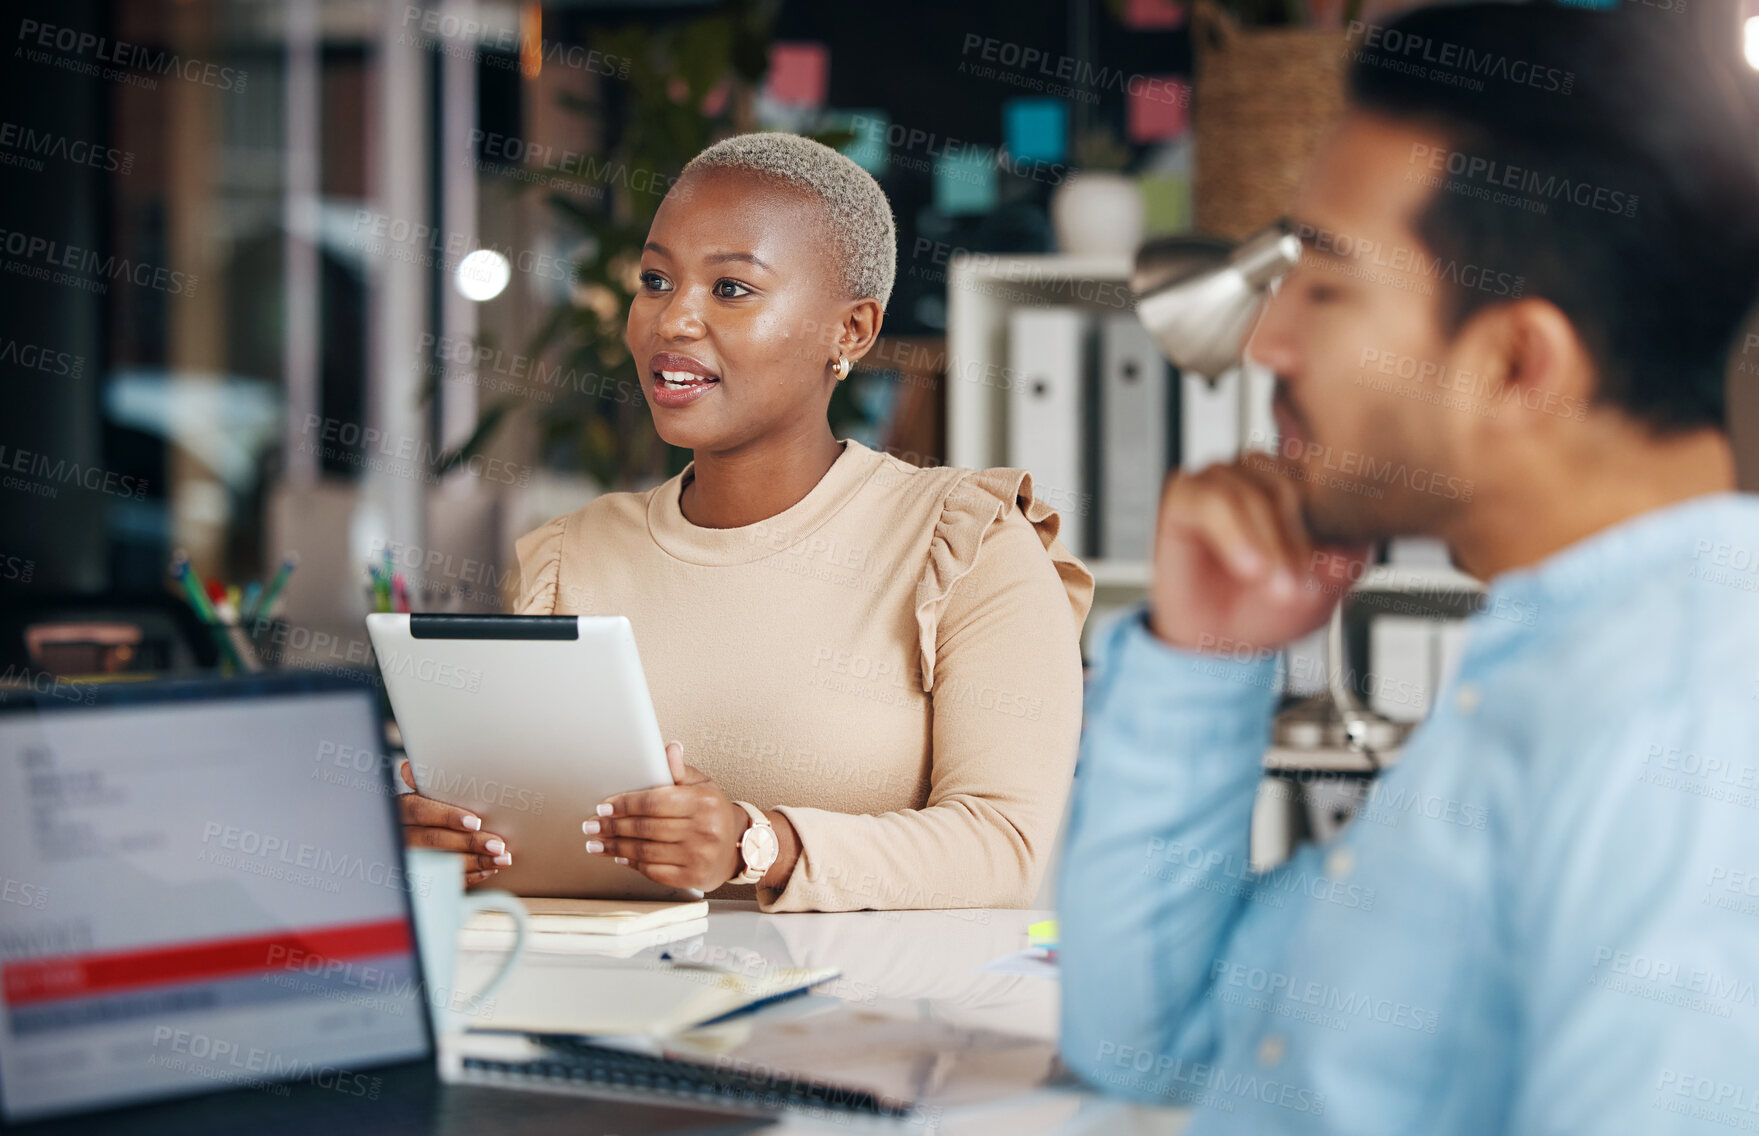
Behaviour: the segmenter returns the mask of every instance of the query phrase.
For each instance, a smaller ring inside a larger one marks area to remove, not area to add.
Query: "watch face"
[[[775,861],[779,853],[779,842],[772,828],[768,826],[752,825],[744,835],[741,842],[741,852],[748,868],[759,870],[767,870]]]

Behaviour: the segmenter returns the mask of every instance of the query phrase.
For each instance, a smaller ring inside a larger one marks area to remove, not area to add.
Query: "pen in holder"
[[[221,621],[186,555],[179,552],[173,562],[172,573],[195,614],[208,629],[219,650],[221,672],[228,675],[258,671],[261,666],[250,643],[236,623],[229,625]]]
[[[371,563],[367,564],[366,605],[369,612],[380,613],[392,612],[407,613],[412,611],[407,581],[403,574],[394,571],[391,551],[387,549],[384,554],[382,566]]]
[[[297,557],[287,556],[266,588],[254,580],[245,588],[221,589],[215,584],[221,607],[217,608],[185,553],[178,551],[170,568],[176,586],[199,620],[212,636],[219,653],[219,668],[222,674],[229,675],[261,672],[273,658],[264,645],[277,639],[275,628],[283,626],[271,617],[273,607],[297,563]]]

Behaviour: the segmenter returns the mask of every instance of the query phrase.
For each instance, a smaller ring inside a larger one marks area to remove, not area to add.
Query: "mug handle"
[[[508,891],[500,889],[481,889],[465,895],[461,907],[461,921],[466,921],[474,914],[485,911],[501,911],[511,916],[515,924],[515,941],[495,975],[471,1000],[479,1002],[488,998],[505,980],[525,949],[528,929],[528,913],[519,897]]]

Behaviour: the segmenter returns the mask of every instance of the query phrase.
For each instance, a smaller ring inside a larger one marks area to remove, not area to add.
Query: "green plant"
[[[1110,129],[1100,128],[1082,134],[1075,139],[1073,146],[1073,158],[1078,169],[1084,172],[1117,172],[1126,169],[1131,156],[1130,151]]]

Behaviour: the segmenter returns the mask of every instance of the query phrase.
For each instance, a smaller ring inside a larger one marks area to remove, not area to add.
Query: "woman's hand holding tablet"
[[[494,875],[499,868],[511,866],[512,860],[504,840],[495,834],[481,831],[482,820],[467,810],[422,796],[414,792],[399,796],[398,805],[407,845],[466,853],[466,884],[474,885]],[[409,762],[400,762],[400,775],[411,790],[417,789]]]
[[[673,778],[628,619],[620,616],[511,616],[433,613],[373,613],[366,618],[377,660],[411,763],[402,773],[420,796],[398,802],[413,843],[464,855],[472,884],[488,878],[517,895],[551,898],[656,899],[701,898],[583,851],[579,817],[613,794],[673,785]]]
[[[583,822],[587,851],[629,865],[657,883],[707,892],[723,885],[746,870],[739,844],[751,822],[748,814],[707,775],[683,762],[683,743],[672,740],[665,750],[674,785],[614,795],[598,806],[597,816]],[[779,887],[791,872],[799,844],[791,826],[781,814],[769,814],[782,850],[762,881],[766,886]]]

